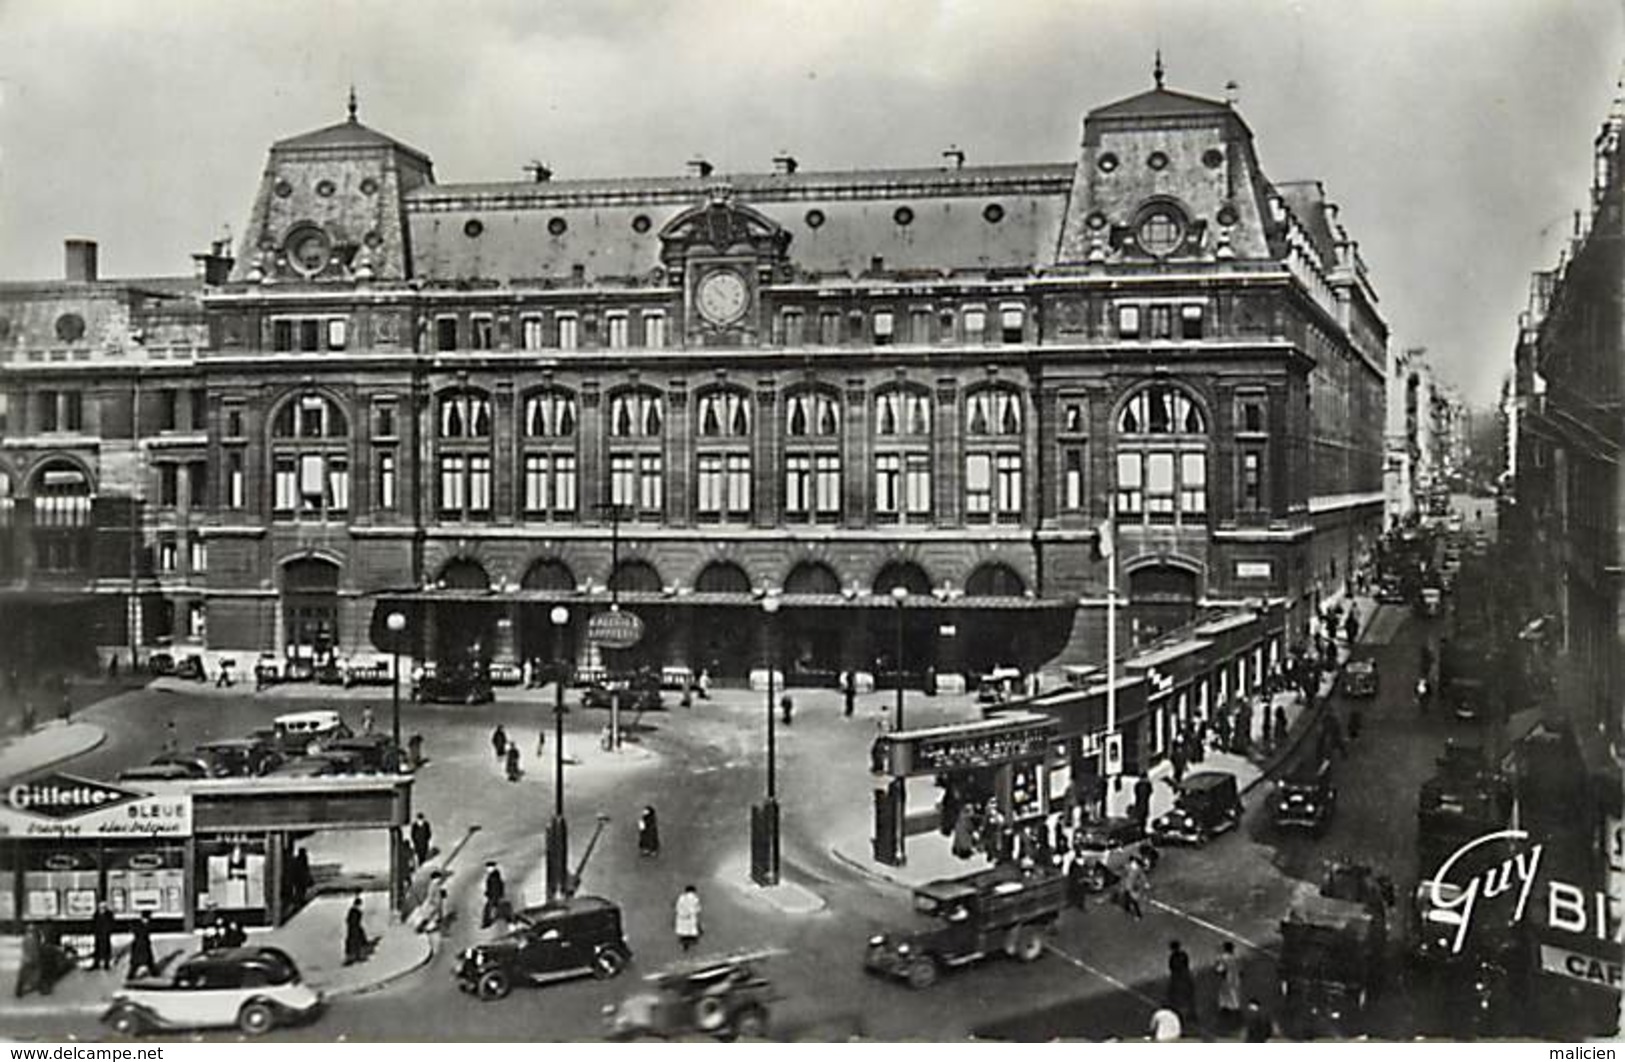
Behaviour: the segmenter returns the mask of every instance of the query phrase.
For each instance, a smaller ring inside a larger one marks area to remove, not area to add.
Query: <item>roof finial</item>
[[[1160,47],[1156,50],[1154,68],[1153,73],[1155,85],[1158,90],[1163,89],[1165,73]]]
[[[352,83],[349,89],[347,108],[349,122],[353,123],[357,122],[358,103],[356,91],[354,84]]]

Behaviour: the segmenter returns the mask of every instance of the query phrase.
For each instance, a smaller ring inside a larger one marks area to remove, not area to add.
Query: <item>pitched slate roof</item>
[[[1167,89],[1156,88],[1092,110],[1087,115],[1088,119],[1104,118],[1108,119],[1164,117],[1202,115],[1236,115],[1234,109],[1225,103]]]
[[[427,157],[423,152],[351,119],[317,130],[276,141],[273,145],[273,150],[343,149],[387,147],[397,149],[427,161]]]

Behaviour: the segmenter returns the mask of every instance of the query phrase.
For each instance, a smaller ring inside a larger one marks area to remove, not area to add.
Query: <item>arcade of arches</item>
[[[740,682],[771,659],[792,686],[836,686],[843,671],[871,672],[882,684],[930,685],[936,673],[977,675],[1001,666],[1034,669],[1059,651],[1072,627],[1073,605],[1033,598],[1023,577],[1008,564],[987,561],[969,572],[962,593],[934,590],[930,573],[917,563],[901,559],[884,564],[865,588],[843,584],[838,571],[821,560],[804,560],[791,567],[775,595],[782,605],[772,616],[762,607],[769,588],[754,584],[746,568],[732,560],[714,559],[694,574],[692,589],[681,589],[649,559],[624,558],[603,587],[555,556],[536,559],[524,570],[517,587],[498,592],[486,567],[476,559],[458,556],[441,566],[433,588],[413,600],[424,610],[425,646],[437,660],[479,659],[540,664],[564,657],[580,668],[618,673],[639,669],[705,669],[719,683]],[[639,644],[627,650],[601,651],[586,642],[587,619],[610,606],[611,589],[620,608],[638,615],[645,627]],[[560,604],[569,611],[567,622],[556,628],[550,613]],[[895,589],[906,591],[899,605]]]

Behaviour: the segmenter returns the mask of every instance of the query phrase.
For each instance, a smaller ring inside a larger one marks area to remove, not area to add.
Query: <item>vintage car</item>
[[[354,754],[323,751],[286,760],[268,773],[272,776],[283,778],[296,777],[315,777],[363,773],[360,761]]]
[[[1176,843],[1198,845],[1240,824],[1243,811],[1235,776],[1225,771],[1201,771],[1186,776],[1178,786],[1175,807],[1155,820],[1151,826],[1151,838],[1158,844]]]
[[[221,739],[200,744],[194,748],[195,754],[208,762],[212,777],[225,777],[258,776],[266,773],[281,763],[284,757],[276,743],[255,737],[236,739]]]
[[[770,1018],[770,1005],[781,997],[769,980],[758,972],[761,961],[782,953],[779,949],[762,949],[682,961],[646,977],[652,988],[629,997],[620,1004],[603,1008],[610,1037],[621,1040],[642,1037],[674,1037],[699,1033],[723,1040],[760,1037],[766,1032]]]
[[[1284,1032],[1296,1039],[1354,1036],[1361,1033],[1370,998],[1384,982],[1387,915],[1395,900],[1392,882],[1363,864],[1336,863],[1329,865],[1318,888],[1301,881],[1281,926],[1282,948],[1277,969],[1282,997],[1280,1019]]]
[[[168,974],[131,981],[115,993],[101,1020],[122,1035],[137,1035],[146,1032],[235,1026],[248,1035],[263,1035],[279,1025],[293,1024],[314,1018],[324,1006],[321,993],[304,984],[294,960],[284,951],[271,947],[241,947],[209,951],[183,960]]]
[[[1405,604],[1407,599],[1403,582],[1400,578],[1390,576],[1382,579],[1379,584],[1377,596],[1378,602],[1382,604]]]
[[[1340,691],[1344,696],[1354,698],[1369,698],[1378,695],[1380,679],[1376,662],[1369,658],[1350,659],[1344,666],[1339,683]]]
[[[524,671],[522,666],[517,664],[500,662],[492,662],[487,669],[488,678],[493,685],[502,686],[520,686],[524,680]]]
[[[922,989],[934,984],[943,970],[966,965],[998,952],[1023,962],[1034,962],[1044,953],[1044,935],[1052,929],[1066,901],[1064,878],[1050,871],[1029,871],[1007,864],[960,877],[930,882],[914,890],[915,911],[931,920],[925,925],[905,932],[874,935],[869,939],[863,963],[867,972],[904,980],[911,988]]]
[[[446,703],[472,705],[488,703],[495,699],[491,680],[482,668],[468,666],[425,669],[420,676],[415,679],[411,697],[417,701],[427,703]]]
[[[459,954],[454,976],[460,989],[488,1002],[506,997],[515,984],[547,982],[588,975],[605,980],[619,975],[630,962],[632,953],[623,936],[620,907],[608,900],[597,896],[577,896],[561,902],[523,910],[516,915],[510,932],[500,939],[470,947]]]
[[[1427,586],[1420,590],[1416,606],[1419,613],[1424,616],[1430,617],[1439,615],[1442,608],[1442,590],[1437,586]]]
[[[1011,667],[996,667],[980,678],[977,690],[977,701],[982,704],[1001,704],[1016,698],[1021,693],[1023,675],[1019,669]]]
[[[581,706],[588,708],[610,708],[613,694],[619,693],[620,710],[638,712],[664,710],[665,704],[659,688],[633,688],[623,681],[612,680],[605,683],[595,683],[582,691]]]
[[[342,755],[352,757],[357,768],[364,773],[393,773],[399,769],[401,754],[390,735],[382,733],[365,733],[336,739],[326,743],[322,750],[322,755]]]
[[[272,730],[282,750],[288,755],[311,754],[318,752],[330,741],[351,736],[352,732],[336,710],[312,710],[281,715],[274,718]]]
[[[1082,824],[1074,833],[1073,846],[1074,856],[1069,874],[1075,886],[1086,892],[1102,892],[1119,879],[1132,857],[1141,853],[1149,843],[1147,831],[1140,821],[1131,817],[1111,817]]]
[[[1337,792],[1331,781],[1331,764],[1329,760],[1307,760],[1277,782],[1272,807],[1276,826],[1282,828],[1301,828],[1310,830],[1318,836],[1324,834],[1329,827],[1335,807]]]

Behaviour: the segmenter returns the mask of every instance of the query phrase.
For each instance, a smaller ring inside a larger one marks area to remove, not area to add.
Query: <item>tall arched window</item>
[[[930,523],[932,513],[931,395],[926,389],[898,386],[879,391],[875,397],[875,433],[877,440],[874,459],[875,481],[874,508],[876,521],[883,523]]]
[[[577,427],[576,395],[564,389],[550,388],[530,394],[524,403],[522,508],[525,517],[532,520],[569,521],[576,519],[578,502],[576,437]]]
[[[437,465],[439,482],[438,507],[441,520],[458,521],[490,519],[492,503],[492,444],[493,426],[490,397],[483,391],[465,388],[441,393],[438,399]]]
[[[645,387],[630,387],[611,393],[608,404],[610,445],[609,460],[610,500],[628,519],[658,522],[664,517],[664,470],[662,448],[664,425],[664,403],[660,391]]]
[[[749,440],[751,432],[751,407],[749,394],[735,389],[717,388],[699,393],[696,406],[696,517],[702,522],[744,522],[750,519],[752,500],[752,466]]]
[[[271,451],[273,497],[273,518],[323,521],[341,519],[347,515],[350,490],[349,423],[347,415],[335,401],[320,393],[307,392],[288,399],[272,418]]]
[[[0,578],[10,578],[14,567],[14,548],[12,538],[15,502],[12,478],[4,469],[0,469]]]
[[[965,401],[965,436],[964,509],[967,522],[979,524],[994,523],[1019,524],[1022,518],[1024,492],[1023,457],[1024,395],[1016,388],[1005,386],[985,386],[968,392]]]
[[[840,400],[837,392],[808,388],[788,394],[785,406],[784,514],[786,521],[796,523],[837,523],[842,510],[842,474],[840,420]]]
[[[1152,384],[1139,390],[1123,403],[1117,421],[1117,516],[1123,522],[1166,524],[1206,522],[1207,458],[1207,421],[1201,407],[1189,393],[1171,384]]]

